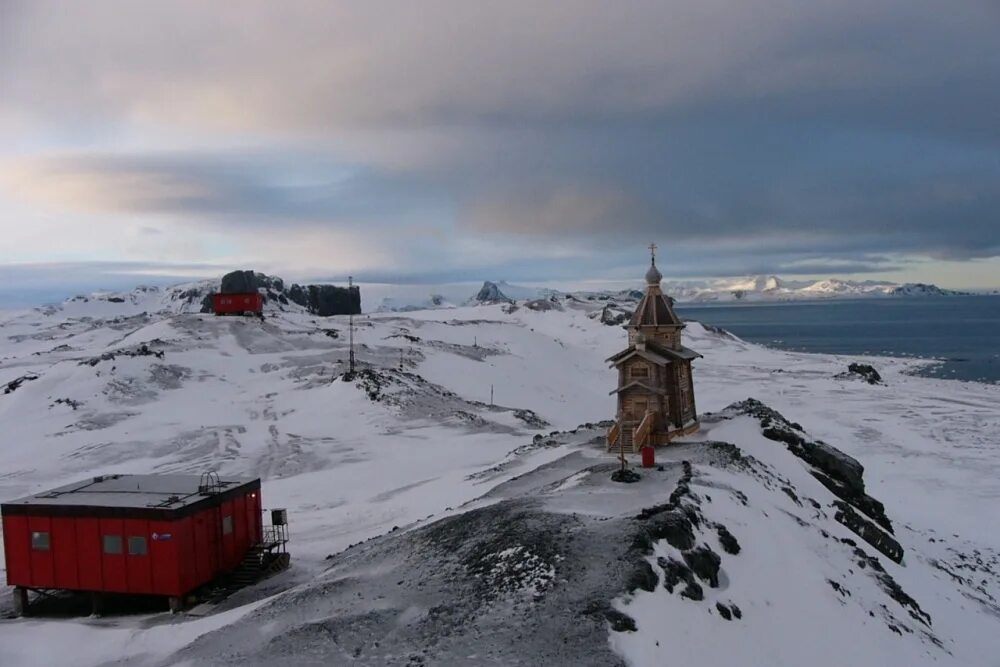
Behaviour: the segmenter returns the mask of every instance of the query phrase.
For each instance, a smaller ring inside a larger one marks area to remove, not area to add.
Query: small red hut
[[[264,535],[259,479],[221,479],[212,472],[205,475],[113,475],[97,477],[0,505],[8,584],[15,587],[15,606],[21,614],[27,609],[27,590],[63,590],[91,592],[98,612],[101,593],[167,596],[171,610],[178,610],[189,593],[224,573],[235,571],[249,554],[262,552]]]
[[[263,311],[263,296],[255,291],[246,293],[218,293],[212,295],[213,310],[216,315],[228,315],[232,314],[241,315],[249,314],[261,315]]]

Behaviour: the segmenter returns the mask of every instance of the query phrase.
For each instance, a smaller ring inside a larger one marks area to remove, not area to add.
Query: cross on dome
[[[659,286],[662,279],[662,275],[656,267],[655,262],[655,253],[658,246],[652,241],[648,247],[651,253],[651,265],[645,277],[648,286]]]

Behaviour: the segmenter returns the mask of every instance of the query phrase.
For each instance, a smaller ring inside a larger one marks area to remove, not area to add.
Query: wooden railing
[[[610,451],[617,443],[621,434],[621,423],[617,421],[608,429],[607,436],[607,446]]]
[[[649,438],[652,431],[655,420],[655,413],[649,410],[645,415],[639,426],[635,430],[633,438],[633,448],[637,451],[648,444]]]

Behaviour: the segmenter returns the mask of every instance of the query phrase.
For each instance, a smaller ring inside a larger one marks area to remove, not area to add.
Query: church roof
[[[702,355],[690,349],[683,346],[675,350],[656,343],[657,342],[647,340],[644,345],[644,349],[640,349],[634,344],[605,360],[617,366],[629,358],[638,355],[661,366],[680,360],[687,361],[702,357]]]
[[[654,393],[662,394],[666,394],[666,390],[662,388],[652,386],[648,384],[638,381],[632,381],[610,392],[609,395],[613,395],[637,386]]]
[[[680,320],[673,311],[671,301],[662,292],[660,285],[662,276],[653,261],[645,277],[647,284],[646,292],[632,316],[629,326],[684,326]]]

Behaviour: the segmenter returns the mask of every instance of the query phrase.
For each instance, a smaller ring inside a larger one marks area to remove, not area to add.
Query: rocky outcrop
[[[307,289],[308,299],[306,306],[311,313],[321,316],[326,316],[346,314],[359,314],[361,310],[360,291],[358,286],[346,287],[340,287],[332,285],[309,285]]]
[[[563,307],[558,301],[556,297],[553,296],[548,298],[541,298],[525,302],[524,306],[530,310],[542,312],[551,310],[562,311]]]
[[[723,416],[748,415],[760,420],[763,436],[771,440],[784,443],[790,452],[810,466],[810,473],[843,502],[839,503],[836,519],[886,556],[897,562],[902,562],[903,548],[892,536],[893,528],[882,503],[866,493],[863,477],[864,467],[856,459],[821,441],[812,441],[806,438],[800,425],[789,421],[778,412],[751,398],[730,406],[723,412]]]
[[[884,384],[882,377],[874,367],[868,364],[854,363],[850,363],[847,372],[835,376],[841,379],[861,379],[870,384],[875,385]]]
[[[9,394],[13,392],[26,382],[36,380],[40,376],[33,374],[25,374],[7,383],[4,389],[4,394]]]
[[[151,349],[148,344],[144,343],[133,348],[120,349],[103,353],[103,354],[78,362],[81,365],[87,365],[95,367],[103,361],[113,361],[119,357],[142,357],[151,356],[159,359],[163,359],[165,355],[164,351]],[[162,344],[163,340],[155,339],[150,343]]]
[[[600,312],[600,322],[605,325],[612,326],[616,326],[623,325],[628,322],[632,315],[631,311],[622,308],[613,303],[609,303],[604,306]]]
[[[498,285],[490,281],[485,281],[481,289],[474,298],[474,301],[485,304],[514,303],[512,299],[503,294]]]

